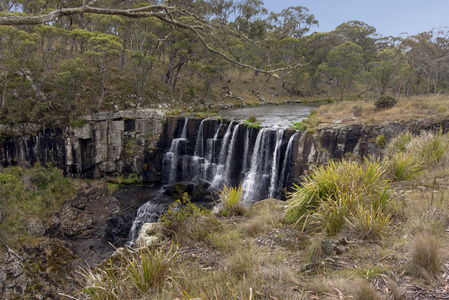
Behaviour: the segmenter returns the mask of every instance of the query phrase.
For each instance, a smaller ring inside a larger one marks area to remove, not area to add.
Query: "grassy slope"
[[[118,292],[127,287],[125,294],[119,294],[119,298],[127,297],[135,299],[146,297],[153,299],[313,299],[439,299],[447,294],[448,274],[447,260],[449,212],[448,202],[449,188],[446,179],[449,175],[449,152],[445,153],[439,162],[428,168],[412,180],[395,182],[391,186],[392,200],[390,204],[391,222],[380,238],[368,240],[360,238],[347,228],[331,238],[327,236],[319,222],[311,216],[304,231],[302,224],[289,222],[285,213],[286,203],[278,200],[264,200],[253,205],[245,215],[224,217],[208,213],[198,215],[178,226],[178,235],[171,234],[171,241],[178,243],[177,261],[170,265],[171,272],[165,276],[165,282],[142,293],[122,274],[113,278]]]

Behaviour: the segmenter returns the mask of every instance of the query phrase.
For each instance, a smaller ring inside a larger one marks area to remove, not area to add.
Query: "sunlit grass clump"
[[[449,138],[447,134],[443,134],[440,132],[423,132],[417,136],[412,136],[411,132],[406,132],[400,134],[391,141],[387,146],[384,152],[384,158],[385,166],[391,179],[395,181],[408,180],[414,179],[418,175],[427,168],[441,159],[444,154],[449,150]]]
[[[229,187],[225,186],[219,193],[219,198],[220,202],[219,207],[219,213],[224,216],[237,215],[243,215],[246,210],[246,208],[242,202],[243,191],[241,186],[235,187]]]
[[[321,223],[326,231],[330,235],[335,235],[344,227],[346,220],[357,217],[366,217],[365,214],[373,215],[377,218],[371,220],[372,230],[379,228],[383,230],[386,226],[379,226],[375,223],[378,220],[385,224],[385,218],[384,214],[390,197],[389,187],[389,183],[384,177],[384,170],[378,161],[366,161],[362,164],[353,161],[331,162],[328,165],[319,167],[314,170],[310,177],[306,178],[302,187],[296,186],[296,192],[291,194],[289,200],[290,202],[287,211],[288,216],[299,221],[303,220],[305,221],[312,216],[316,217]],[[375,211],[374,215],[371,211]]]

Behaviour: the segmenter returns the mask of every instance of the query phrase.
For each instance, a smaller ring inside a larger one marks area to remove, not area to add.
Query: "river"
[[[258,122],[260,122],[262,127],[276,127],[287,128],[291,126],[293,122],[299,122],[306,118],[311,112],[313,110],[319,107],[319,104],[285,104],[281,105],[267,105],[255,107],[249,107],[234,109],[220,110],[220,116],[225,119],[239,121],[244,121],[250,116],[255,116]]]

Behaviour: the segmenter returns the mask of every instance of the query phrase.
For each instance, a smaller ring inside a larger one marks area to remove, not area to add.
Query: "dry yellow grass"
[[[331,104],[323,105],[317,109],[316,117],[321,119],[322,123],[331,123],[336,120],[342,120],[344,124],[352,124],[356,123],[376,125],[394,121],[406,122],[426,119],[433,120],[439,120],[449,117],[449,97],[446,95],[432,95],[428,96],[416,96],[409,98],[400,98],[397,103],[393,108],[385,109],[377,109],[374,104],[374,101],[364,102],[366,101],[347,101]]]

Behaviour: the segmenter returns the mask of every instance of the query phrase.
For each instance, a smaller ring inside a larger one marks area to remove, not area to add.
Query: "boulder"
[[[157,245],[161,242],[162,238],[163,227],[161,223],[144,223],[139,231],[139,235],[135,242],[136,246],[145,246],[149,247]]]

